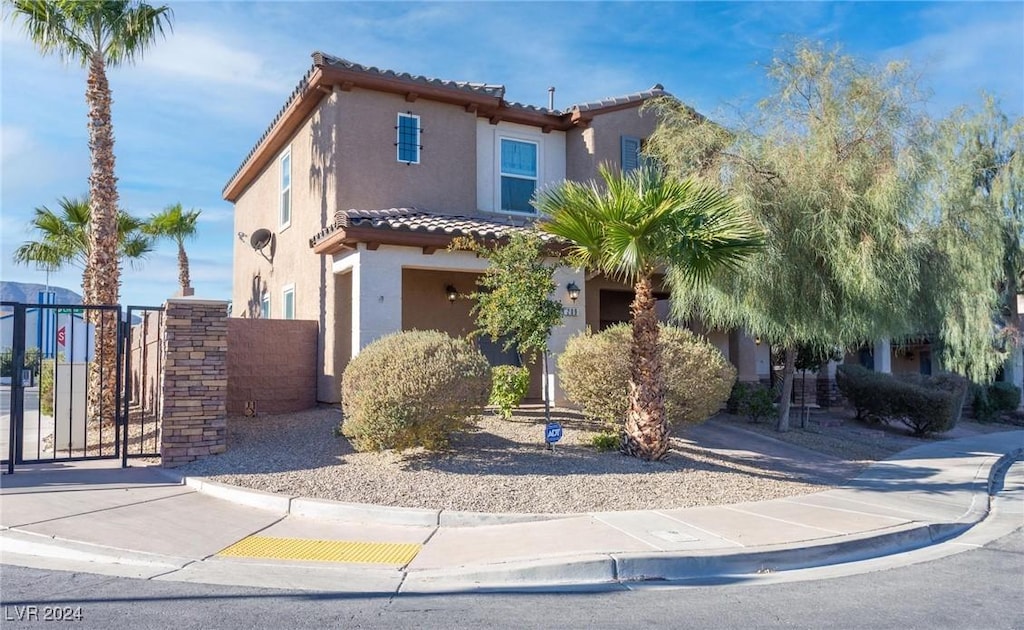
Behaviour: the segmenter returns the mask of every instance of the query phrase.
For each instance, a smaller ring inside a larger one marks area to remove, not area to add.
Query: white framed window
[[[537,187],[539,146],[537,142],[503,137],[499,141],[500,211],[535,214],[535,210],[530,202]]]
[[[286,228],[290,225],[291,213],[291,153],[289,147],[283,153],[279,159],[280,181],[280,229]]]
[[[294,284],[284,286],[282,293],[282,315],[284,319],[295,319],[295,291]]]
[[[268,291],[264,291],[261,297],[260,308],[260,318],[269,319],[271,316],[271,310],[270,295]]]
[[[396,136],[397,161],[407,164],[420,164],[420,136],[421,132],[419,116],[409,113],[399,113],[397,117]]]

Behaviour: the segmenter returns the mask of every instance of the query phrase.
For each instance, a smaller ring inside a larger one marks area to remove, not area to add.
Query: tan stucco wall
[[[572,180],[587,180],[597,177],[597,168],[602,163],[607,163],[617,168],[621,168],[621,135],[634,136],[642,139],[650,136],[657,124],[656,114],[649,111],[641,113],[640,106],[596,115],[586,129],[575,128],[567,132],[566,145],[566,177]]]
[[[479,274],[451,271],[439,271],[415,269],[402,269],[402,330],[439,330],[455,337],[462,337],[475,330],[475,321],[470,312],[474,302],[463,296],[476,290],[476,280]],[[448,302],[445,289],[449,284],[458,290],[460,297],[454,302]]]
[[[337,135],[338,100],[332,96],[322,100],[317,110],[295,134],[289,144],[291,155],[291,221],[287,227],[280,226],[280,183],[279,154],[240,196],[235,205],[235,233],[242,232],[247,237],[234,240],[233,299],[232,316],[251,317],[255,315],[251,306],[258,308],[259,294],[264,288],[269,291],[271,302],[271,318],[282,318],[282,290],[287,285],[295,285],[295,319],[315,320],[323,334],[323,344],[333,349],[335,329],[329,323],[334,314],[325,306],[334,304],[334,283],[330,267],[330,261],[313,253],[308,244],[309,238],[333,220],[337,205],[333,158]],[[323,366],[318,385],[318,397],[322,402],[338,401],[340,372],[333,352],[325,353],[322,344],[318,349],[318,362]],[[258,228],[268,228],[275,234],[272,263],[250,248],[249,236]]]
[[[476,164],[474,150],[476,143],[476,115],[456,106],[424,100],[408,102],[402,96],[355,88],[351,92],[335,91],[338,102],[338,145],[339,198],[342,209],[373,209],[414,206],[421,209],[450,213],[472,214],[476,209]],[[397,113],[408,113],[420,116],[422,150],[419,164],[398,163],[395,143]]]

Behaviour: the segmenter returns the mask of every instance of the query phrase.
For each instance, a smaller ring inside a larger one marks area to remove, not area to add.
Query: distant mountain
[[[46,285],[40,284],[5,281],[0,281],[0,300],[5,301],[28,303],[38,303],[38,293],[47,289]],[[55,304],[82,304],[82,297],[73,291],[60,287],[50,286],[49,290],[55,293]]]

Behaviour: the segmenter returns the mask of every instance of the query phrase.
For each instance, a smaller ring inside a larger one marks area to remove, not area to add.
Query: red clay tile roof
[[[337,211],[333,224],[325,228],[309,240],[310,248],[336,231],[350,227],[357,227],[406,232],[450,236],[469,236],[482,239],[495,239],[509,236],[517,232],[533,232],[531,219],[509,217],[505,220],[466,216],[437,214],[412,208],[391,208],[376,210],[357,210]],[[541,233],[542,240],[552,240],[556,237]]]
[[[433,78],[364,65],[319,51],[312,54],[314,65],[323,65],[336,67],[385,78],[404,81],[414,84],[448,88],[500,98],[504,97],[505,89],[503,85],[448,80]]]

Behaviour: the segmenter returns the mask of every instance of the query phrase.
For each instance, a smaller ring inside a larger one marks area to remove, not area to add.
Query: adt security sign
[[[547,444],[553,444],[561,439],[563,434],[562,426],[556,422],[551,422],[546,425],[545,437]]]

